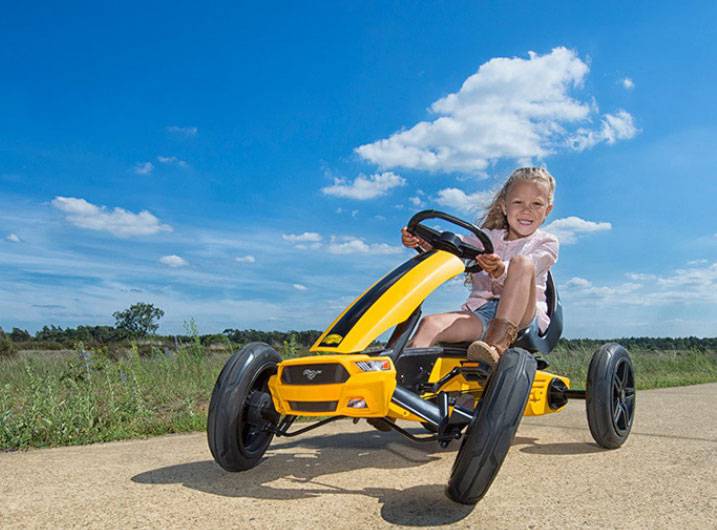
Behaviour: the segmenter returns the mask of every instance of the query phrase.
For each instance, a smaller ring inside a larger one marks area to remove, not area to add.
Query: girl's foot
[[[517,334],[517,325],[510,321],[505,319],[496,318],[490,321],[484,339],[473,342],[469,347],[467,351],[467,356],[468,360],[481,362],[493,366],[497,364],[503,352],[515,341]]]

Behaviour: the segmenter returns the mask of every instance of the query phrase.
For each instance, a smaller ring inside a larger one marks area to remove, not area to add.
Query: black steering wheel
[[[407,226],[407,231],[413,235],[421,238],[434,248],[450,252],[464,260],[473,261],[476,255],[493,253],[494,249],[489,237],[479,228],[473,224],[462,220],[446,213],[434,210],[424,210],[414,215],[410,220]],[[484,248],[480,249],[462,241],[455,233],[448,231],[440,232],[421,223],[428,219],[441,219],[447,221],[471,232],[480,240]],[[466,264],[466,272],[475,273],[483,270],[478,263]],[[415,247],[419,253],[423,251],[420,247]]]

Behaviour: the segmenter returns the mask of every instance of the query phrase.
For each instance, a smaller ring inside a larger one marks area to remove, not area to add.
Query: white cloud
[[[438,116],[432,121],[423,121],[379,141],[359,146],[356,151],[361,157],[384,168],[400,167],[431,171],[462,171],[482,174],[492,162],[500,159],[527,160],[544,157],[577,144],[587,149],[589,141],[566,141],[573,136],[570,127],[583,126],[579,137],[589,136],[590,130],[585,127],[597,113],[597,106],[591,101],[580,101],[570,96],[571,90],[582,86],[589,69],[574,51],[559,46],[543,56],[530,51],[528,58],[494,58],[480,66],[477,72],[466,79],[458,92],[450,94],[434,102],[429,111]],[[616,115],[603,115],[601,126],[591,138],[591,145],[603,141],[610,143],[636,134],[631,116],[622,110]]]
[[[589,280],[579,277],[574,277],[567,281],[565,285],[568,287],[578,287],[583,288],[592,286]]]
[[[628,77],[626,77],[621,80],[622,85],[625,89],[629,91],[633,90],[635,85],[632,79]]]
[[[655,274],[635,273],[626,273],[625,275],[629,280],[636,281],[647,281],[654,280],[657,278]]]
[[[289,242],[293,243],[304,242],[319,242],[322,238],[320,234],[313,232],[305,232],[302,234],[282,234],[282,239]]]
[[[307,289],[307,287],[301,284],[296,283],[292,285],[294,288],[300,291],[306,291]]]
[[[158,156],[157,159],[160,163],[167,165],[174,165],[178,167],[184,168],[188,168],[188,163],[185,161],[178,158],[174,156]]]
[[[447,188],[439,191],[436,202],[441,205],[465,213],[474,214],[487,208],[495,195],[494,192],[477,192],[472,194],[468,194],[461,190],[456,188]]]
[[[185,126],[185,127],[173,125],[166,127],[167,132],[181,136],[187,137],[187,138],[196,136],[198,132],[198,128],[193,126]]]
[[[663,276],[649,273],[628,273],[628,278],[636,281],[622,283],[609,286],[598,286],[582,278],[573,278],[564,284],[566,301],[591,307],[595,310],[602,305],[609,306],[615,304],[637,306],[665,306],[676,304],[694,305],[700,303],[717,304],[717,261],[703,267],[684,269],[677,269]]]
[[[368,244],[359,238],[349,237],[343,238],[333,238],[332,242],[328,244],[327,248],[330,253],[342,255],[349,254],[394,254],[402,252],[403,248],[386,244]]]
[[[694,266],[703,265],[709,262],[708,261],[707,259],[695,259],[697,260],[692,260],[687,262],[687,265],[690,266]]]
[[[245,255],[247,256],[243,256],[237,257],[236,256],[235,261],[239,263],[255,263],[255,257],[251,255]]]
[[[622,297],[626,297],[630,293],[643,287],[642,285],[628,282],[613,286],[597,286],[587,279],[579,277],[574,277],[564,284],[567,295],[574,299],[583,301],[587,300],[591,300],[596,304],[601,302],[614,301]]]
[[[638,131],[634,124],[633,116],[626,112],[620,109],[615,115],[609,114],[605,114],[601,121],[603,126],[598,130],[594,130],[586,128],[580,128],[566,140],[569,146],[578,151],[582,151],[590,148],[601,142],[612,144],[621,139],[629,139],[635,136]]]
[[[409,198],[409,201],[413,206],[418,207],[423,207],[425,203],[423,201],[420,197],[416,196]]]
[[[386,195],[388,191],[396,187],[400,187],[406,185],[406,180],[392,172],[384,172],[368,176],[360,175],[352,182],[348,182],[346,179],[334,178],[334,184],[320,189],[324,194],[339,197],[360,200],[366,200],[375,198]]]
[[[562,245],[567,245],[575,243],[580,235],[597,232],[611,230],[613,226],[608,222],[594,222],[585,220],[575,216],[571,216],[566,218],[556,220],[545,226],[544,230],[556,236]]]
[[[673,287],[682,287],[686,289],[694,288],[714,290],[717,285],[717,262],[705,267],[695,267],[687,269],[676,269],[673,274],[665,277],[657,278],[658,285]]]
[[[316,250],[321,248],[321,243],[313,243],[308,245],[304,244],[295,244],[294,247],[295,248],[299,250]]]
[[[66,220],[77,227],[98,231],[105,231],[119,237],[126,237],[156,234],[162,231],[172,231],[171,226],[160,223],[159,219],[149,212],[145,210],[135,214],[122,208],[116,207],[110,211],[104,206],[97,206],[83,199],[57,196],[51,203],[54,207],[66,214]]]
[[[139,163],[135,165],[134,170],[135,173],[141,175],[148,175],[152,173],[154,166],[151,162],[147,161],[149,162]]]
[[[5,238],[6,241],[16,243],[20,243],[22,240],[14,233],[9,233]]]
[[[168,266],[174,268],[185,266],[188,264],[186,260],[176,255],[169,255],[161,257],[159,261],[163,264]]]

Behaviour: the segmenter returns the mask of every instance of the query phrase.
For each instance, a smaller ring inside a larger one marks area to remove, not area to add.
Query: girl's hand
[[[491,277],[496,278],[500,277],[504,272],[505,266],[501,258],[496,254],[483,254],[475,256],[478,263]]]
[[[413,235],[408,232],[407,227],[404,226],[401,230],[402,238],[402,244],[409,248],[414,248],[420,246],[423,250],[427,250],[431,248],[431,247],[426,241],[419,237]]]

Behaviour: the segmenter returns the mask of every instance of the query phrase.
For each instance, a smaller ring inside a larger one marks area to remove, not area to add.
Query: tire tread
[[[252,383],[258,373],[272,369],[282,360],[279,354],[267,344],[258,342],[248,344],[229,358],[219,375],[210,399],[207,426],[207,438],[210,451],[216,462],[226,471],[242,471],[258,465],[273,436],[268,437],[266,443],[251,455],[243,451],[238,442],[239,431],[243,420],[243,408]]]
[[[501,466],[509,450],[516,433],[528,400],[537,365],[535,358],[523,349],[514,348],[506,351],[495,371],[490,377],[486,391],[480,402],[455,460],[446,492],[449,497],[457,502],[465,504],[475,504],[486,494]]]

